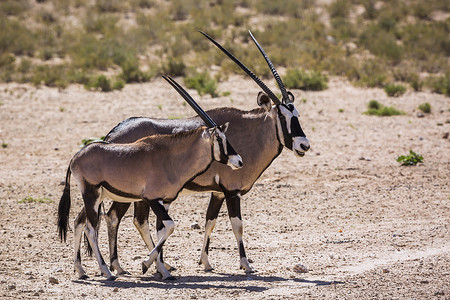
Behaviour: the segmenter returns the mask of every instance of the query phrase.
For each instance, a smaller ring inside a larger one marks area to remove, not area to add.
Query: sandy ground
[[[170,86],[161,79],[145,84],[127,85],[123,91],[107,93],[89,92],[76,85],[62,91],[15,84],[0,84],[0,194],[0,299],[94,299],[98,298],[137,299],[164,297],[186,299],[219,298],[256,299],[298,299],[302,298],[339,299],[450,299],[450,139],[443,136],[450,131],[450,98],[426,92],[408,93],[398,98],[388,98],[381,89],[358,89],[343,81],[333,79],[328,90],[321,92],[305,92],[294,90],[303,128],[310,140],[312,148],[303,159],[286,149],[270,166],[243,200],[244,237],[247,253],[258,272],[247,276],[239,268],[237,247],[224,205],[212,236],[210,260],[216,270],[206,274],[198,263],[204,231],[189,228],[193,221],[203,225],[208,199],[207,193],[182,197],[171,206],[171,215],[176,222],[176,229],[165,245],[166,260],[178,269],[172,272],[178,280],[166,283],[153,274],[141,275],[141,261],[147,258],[148,252],[132,223],[132,208],[125,217],[119,233],[119,253],[122,264],[132,275],[108,282],[101,278],[96,260],[83,255],[83,263],[91,280],[80,281],[73,271],[73,237],[70,229],[67,243],[61,243],[57,235],[56,212],[68,163],[84,138],[102,136],[120,121],[130,116],[185,117],[194,114]],[[222,106],[250,109],[256,107],[257,86],[246,78],[234,77],[220,85],[220,92],[230,91],[231,96],[216,98],[198,97],[195,91],[190,92],[205,109]],[[375,117],[362,114],[371,98],[405,111],[407,115],[392,117]],[[424,163],[413,167],[401,167],[395,158],[411,149],[424,156]],[[72,195],[71,223],[82,204],[79,190],[74,186]],[[417,118],[417,106],[425,102],[432,104],[432,114]],[[105,225],[101,227],[101,252],[108,259]],[[307,266],[309,273],[298,273],[294,267],[299,264]],[[25,198],[35,200],[26,203]]]

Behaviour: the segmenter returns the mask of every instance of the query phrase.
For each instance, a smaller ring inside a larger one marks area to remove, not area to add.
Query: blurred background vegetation
[[[185,77],[186,82],[193,85],[204,82],[210,86],[232,74],[243,74],[241,70],[197,31],[204,31],[220,42],[260,77],[270,77],[266,63],[250,39],[247,30],[251,30],[291,88],[314,89],[325,89],[327,76],[344,76],[355,84],[368,87],[382,87],[395,83],[401,83],[417,91],[426,88],[438,93],[450,95],[450,0],[406,0],[402,1],[340,0],[331,1],[295,0],[274,1],[270,0],[172,0],[0,0],[0,81],[28,83],[64,88],[73,83],[83,84],[86,88],[98,88],[102,90],[120,89],[127,83],[148,81],[161,74]]]

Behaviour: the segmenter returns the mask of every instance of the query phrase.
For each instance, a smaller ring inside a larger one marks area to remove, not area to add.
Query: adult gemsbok
[[[254,272],[246,256],[242,237],[243,231],[240,204],[241,196],[248,192],[262,173],[282,151],[283,147],[290,149],[299,157],[303,157],[310,147],[309,143],[299,123],[299,114],[294,104],[294,96],[286,90],[282,81],[267,55],[250,32],[251,37],[263,55],[271,70],[278,84],[282,94],[281,100],[251,71],[228,51],[206,34],[201,32],[251,77],[261,88],[265,92],[260,92],[257,97],[257,104],[261,107],[250,111],[244,111],[233,108],[220,108],[211,110],[207,112],[216,122],[231,121],[227,133],[227,137],[244,160],[245,164],[241,169],[233,172],[222,165],[213,162],[208,170],[185,185],[184,190],[192,192],[212,192],[206,215],[205,234],[200,261],[206,271],[212,270],[208,257],[208,251],[210,240],[210,236],[215,225],[219,211],[225,198],[234,234],[238,243],[240,258],[240,265],[247,273]],[[201,120],[197,117],[180,120],[159,119],[139,117],[126,119],[120,123],[107,134],[105,140],[117,143],[125,143],[134,141],[144,136],[162,133],[173,133],[190,129],[198,126]],[[128,273],[119,265],[117,249],[117,233],[120,222],[129,207],[129,203],[114,202],[106,216],[110,246],[110,255],[111,269],[115,269],[119,275]],[[135,202],[135,208],[134,223],[144,240],[148,248],[152,250],[153,244],[149,233],[148,216],[148,208],[143,202]]]
[[[85,147],[75,154],[71,161],[67,172],[64,191],[59,204],[58,213],[58,227],[61,240],[66,240],[70,207],[70,177],[72,173],[80,188],[83,197],[85,218],[76,220],[75,239],[75,267],[81,279],[87,276],[81,265],[79,246],[81,239],[80,225],[85,221],[84,231],[92,248],[100,267],[101,272],[109,280],[115,279],[108,269],[99,250],[96,230],[99,220],[99,207],[102,202],[104,193],[115,201],[127,203],[140,201],[153,210],[157,217],[159,224],[158,233],[159,239],[156,245],[151,251],[147,265],[151,264],[157,257],[163,245],[174,229],[174,223],[168,214],[166,207],[177,198],[178,194],[188,182],[209,168],[212,162],[216,161],[233,169],[238,169],[242,167],[242,160],[227,140],[225,135],[229,122],[219,127],[180,86],[170,78],[164,77],[181,94],[207,125],[177,134],[148,136],[128,144],[117,144],[106,142],[95,142]]]

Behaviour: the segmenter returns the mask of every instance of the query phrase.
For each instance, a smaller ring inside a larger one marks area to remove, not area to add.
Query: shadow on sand
[[[175,280],[169,281],[164,281],[151,277],[129,276],[120,277],[114,281],[101,280],[93,279],[72,281],[75,283],[86,284],[99,283],[104,286],[112,287],[121,289],[134,288],[141,288],[186,289],[208,289],[212,288],[230,290],[238,290],[256,292],[262,292],[270,288],[264,285],[262,286],[258,283],[266,283],[295,282],[301,284],[309,284],[319,286],[326,286],[334,284],[344,284],[344,282],[336,281],[309,280],[298,278],[285,278],[277,276],[261,276],[253,274],[249,275],[239,275],[218,273],[204,276],[187,276],[179,277]]]

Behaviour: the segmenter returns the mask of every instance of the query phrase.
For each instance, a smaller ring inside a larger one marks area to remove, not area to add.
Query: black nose
[[[301,144],[301,148],[305,151],[307,151],[311,148],[310,147],[309,145],[305,146],[304,144]]]
[[[239,161],[238,165],[239,163],[239,167],[242,167],[243,166],[243,162],[241,161]]]

